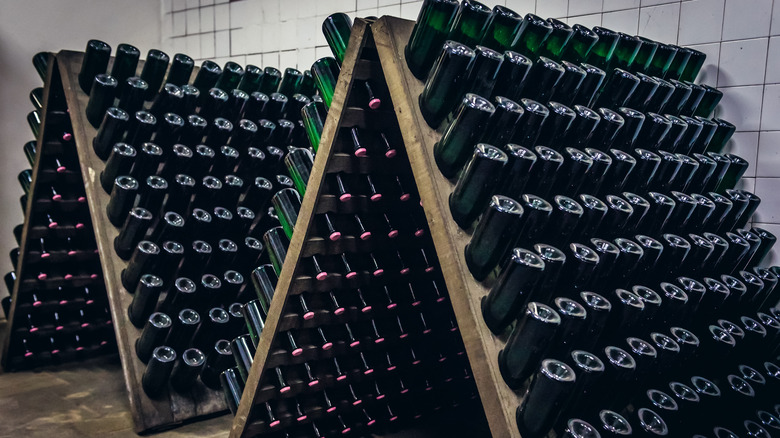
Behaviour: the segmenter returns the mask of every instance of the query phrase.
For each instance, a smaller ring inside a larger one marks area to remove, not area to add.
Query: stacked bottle
[[[2,302],[5,315],[13,322],[9,331],[10,342],[6,367],[13,370],[72,361],[114,351],[115,345],[112,323],[102,279],[95,238],[93,233],[69,117],[57,69],[49,70],[50,54],[40,53],[33,58],[33,64],[46,82],[46,74],[51,74],[49,96],[44,96],[44,88],[36,88],[29,94],[34,109],[26,118],[35,139],[22,147],[31,168],[19,172],[18,179],[23,191],[20,202],[26,223],[14,229],[18,247],[11,251],[11,260],[14,270],[5,276],[9,294]],[[11,295],[16,286],[17,291],[13,304]]]

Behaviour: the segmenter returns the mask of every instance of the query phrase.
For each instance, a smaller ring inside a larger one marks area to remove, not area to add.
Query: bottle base
[[[435,130],[441,125],[442,121],[442,117],[439,115],[429,111],[423,103],[422,93],[418,98],[418,104],[420,112],[426,122],[431,128]]]

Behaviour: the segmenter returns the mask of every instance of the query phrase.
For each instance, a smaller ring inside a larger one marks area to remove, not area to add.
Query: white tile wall
[[[602,25],[622,32],[635,33],[664,42],[689,46],[708,54],[698,81],[719,87],[725,93],[715,115],[736,124],[737,132],[727,146],[727,151],[742,156],[751,163],[740,186],[755,193],[763,199],[753,223],[780,236],[780,84],[780,0],[482,0],[489,5],[502,4],[522,14],[530,12],[546,17],[560,18],[571,25],[577,23],[590,27]],[[199,61],[210,58],[222,63],[228,60],[265,67],[308,69],[317,58],[331,55],[320,29],[325,16],[334,12],[345,12],[351,16],[392,15],[415,19],[422,0],[236,0],[161,0],[163,47],[173,52],[186,51]],[[773,257],[773,264],[780,264],[780,247]]]

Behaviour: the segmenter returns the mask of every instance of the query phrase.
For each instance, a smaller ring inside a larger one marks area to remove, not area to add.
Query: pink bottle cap
[[[395,149],[391,149],[387,151],[386,150],[385,156],[388,158],[392,158],[396,156],[397,154],[396,150]]]
[[[68,280],[73,278],[73,275],[71,274],[66,274],[64,277],[64,279]]]
[[[310,387],[314,387],[320,384],[319,380],[316,380],[316,379],[308,383],[309,388]]]
[[[396,238],[399,234],[398,230],[392,230],[388,233],[388,237],[391,238]]]
[[[363,313],[367,313],[371,311],[372,310],[372,306],[369,305],[361,309],[362,314]]]
[[[78,347],[77,346],[76,351],[83,351],[84,349],[84,347],[80,347],[82,346]]]
[[[456,332],[458,329],[457,325],[456,327],[451,327],[449,330],[452,332]]]
[[[370,198],[371,201],[376,202],[382,199],[382,194],[376,193],[377,194],[373,194]]]
[[[334,345],[330,342],[326,342],[328,343],[323,344],[322,349],[324,350],[328,350],[332,348],[333,346]]]
[[[287,386],[283,387],[279,390],[279,393],[283,394],[289,392],[291,389],[291,387]]]
[[[342,235],[340,232],[336,231],[332,232],[329,237],[331,241],[336,241],[340,239]]]
[[[381,106],[381,100],[378,98],[374,98],[370,100],[368,105],[370,109],[374,109],[375,110],[380,108]]]
[[[410,270],[411,269],[407,267],[402,269],[401,268],[400,273],[401,275],[405,275],[409,274]]]
[[[59,325],[61,326],[57,326],[55,329],[55,331],[59,331],[63,329],[65,327],[63,326]]]
[[[77,254],[77,251],[73,250],[69,250],[67,254],[68,256],[72,256]]]
[[[434,271],[434,267],[430,266],[425,269],[426,274],[427,273],[429,273]]]
[[[315,316],[314,312],[310,311],[308,312],[307,312],[303,315],[303,319],[306,320],[310,320],[314,318]]]
[[[446,297],[441,297],[437,298],[436,302],[442,302],[446,301]]]
[[[422,418],[422,414],[417,414],[412,418],[417,419],[418,419]]]
[[[58,223],[56,222],[51,222],[50,224],[49,222],[48,228],[54,228],[58,227]]]
[[[62,138],[64,141],[68,141],[72,140],[72,136],[73,137],[71,133],[64,133],[62,137]]]
[[[421,362],[422,361],[418,359],[414,361],[411,363],[414,365],[419,365]]]
[[[300,422],[305,421],[308,417],[305,415],[304,415],[297,417],[297,419],[296,420]]]
[[[401,394],[405,394],[409,392],[409,389],[402,389],[404,390],[400,391]]]
[[[24,357],[30,357],[34,354],[31,352],[26,352],[24,355]]]
[[[337,309],[334,312],[335,315],[340,315],[344,313],[345,313],[345,308],[341,307]]]
[[[339,197],[340,201],[344,202],[349,201],[352,197],[352,195],[348,193],[344,193],[346,194],[343,194]]]
[[[415,231],[414,235],[417,237],[422,237],[425,233],[423,229],[419,229]]]
[[[341,433],[345,435],[346,434],[350,433],[351,432],[351,428],[347,427],[348,428],[343,429]]]
[[[397,303],[392,303],[387,306],[387,309],[391,310],[397,307]]]
[[[381,269],[376,269],[373,273],[374,276],[377,277],[382,276],[384,272],[384,270],[380,268]]]
[[[373,426],[376,422],[377,421],[373,419],[368,422],[367,423],[368,426]]]
[[[400,198],[401,201],[408,201],[411,197],[411,195],[407,193],[404,194],[400,196]]]
[[[362,147],[355,150],[354,155],[358,157],[365,157],[367,154],[367,149]]]
[[[431,333],[432,329],[428,328],[427,330],[426,328],[423,332],[423,334],[427,334]]]
[[[50,257],[50,253],[42,253],[40,257],[42,258],[46,258]]]
[[[385,398],[386,396],[385,394],[381,394],[376,397],[376,400],[381,400]]]
[[[421,301],[419,300],[412,302],[412,306],[416,306],[415,307],[420,305],[421,303]]]
[[[77,223],[75,226],[76,229],[80,229],[85,227],[86,226],[82,223]]]
[[[389,372],[394,371],[398,367],[394,365],[387,368],[388,373]]]
[[[445,379],[445,382],[449,383],[450,382],[454,379],[451,377],[449,377]]]
[[[367,231],[360,235],[361,240],[367,240],[371,238],[371,232]]]
[[[346,278],[349,279],[354,278],[358,275],[357,274],[356,272],[350,272],[346,274]]]
[[[42,302],[40,301],[36,301],[32,303],[33,307],[38,307],[42,305]]]
[[[361,405],[362,404],[362,400],[358,399],[358,400],[353,401],[352,405],[355,406]]]
[[[398,418],[398,416],[393,416],[389,418],[389,421],[392,422],[397,420]]]
[[[30,329],[29,328],[29,333],[34,333],[38,331],[39,329],[38,327],[34,327]]]
[[[269,425],[269,427],[273,428],[279,426],[281,424],[280,420],[273,420]]]
[[[328,276],[328,273],[324,272],[321,272],[316,275],[316,279],[320,281],[321,281],[325,280]]]
[[[445,356],[438,358],[438,362],[440,362],[441,363],[446,361],[447,359],[447,357]]]
[[[53,202],[54,201],[60,201],[62,199],[62,195],[58,194],[54,195],[52,197]]]
[[[86,202],[86,197],[83,196],[79,196],[77,199],[78,202]]]
[[[425,391],[430,391],[434,388],[431,386],[427,386],[425,389]]]
[[[81,326],[83,328],[85,328],[89,326],[91,324],[87,323],[82,323]]]
[[[326,410],[327,413],[331,413],[335,411],[336,411],[337,408],[334,406],[331,407]]]
[[[345,375],[342,375],[338,376],[336,380],[339,381],[341,381],[346,380],[347,376]],[[335,409],[334,407],[333,409]]]
[[[356,341],[358,340],[352,342],[348,345],[352,348],[354,348],[360,345],[360,341]]]
[[[295,357],[299,356],[303,354],[303,350],[302,348],[298,348],[292,351],[292,355]]]
[[[56,172],[58,173],[62,173],[66,171],[67,170],[65,166],[60,166],[56,168]]]
[[[409,335],[408,333],[404,333],[399,336],[400,339],[404,339],[408,337]]]
[[[86,303],[88,305],[90,305],[94,303],[94,300],[90,299],[91,300],[87,300]]]
[[[92,279],[94,279],[98,278],[98,274],[94,274],[94,273],[90,275],[91,280]]]
[[[38,280],[45,280],[47,278],[47,274],[43,273],[41,273],[37,275]]]
[[[66,305],[68,302],[68,300],[62,300],[57,304],[62,305]]]
[[[51,354],[56,355],[54,354],[59,354],[60,352],[60,350],[59,349],[55,349],[51,351]]]

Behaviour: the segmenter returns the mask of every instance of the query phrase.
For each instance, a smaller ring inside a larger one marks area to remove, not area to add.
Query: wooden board
[[[320,199],[321,184],[309,184],[302,202],[297,221],[284,264],[280,274],[276,289],[255,354],[254,364],[266,364],[272,352],[272,345],[280,324],[288,295],[287,291],[293,287],[293,283],[297,280],[296,272],[304,253],[302,249],[306,244],[306,238]],[[353,71],[358,65],[359,53],[364,43],[365,35],[368,26],[365,20],[356,20],[353,26],[348,49],[342,64],[342,68],[334,93],[334,98],[329,109],[329,115],[323,128],[320,144],[309,179],[310,182],[318,182],[323,180],[327,164],[331,159],[334,141],[338,134],[338,130],[345,113],[346,97],[354,78]],[[241,401],[230,432],[230,437],[234,438],[251,436],[251,432],[248,428],[252,410],[262,391],[260,385],[266,370],[266,366],[252,366]]]
[[[492,334],[483,322],[480,307],[480,299],[489,292],[486,286],[474,280],[466,266],[464,255],[464,249],[471,236],[459,228],[451,218],[448,203],[448,198],[455,185],[444,177],[434,163],[433,146],[441,137],[441,133],[428,127],[419,110],[418,99],[424,84],[412,75],[406,64],[404,50],[415,22],[392,17],[384,16],[372,25],[376,46],[394,105],[415,178],[455,313],[489,424],[494,438],[520,437],[515,420],[515,411],[521,400],[504,382],[499,371],[497,357],[506,342]]]
[[[108,221],[105,211],[110,198],[101,187],[99,176],[105,165],[93,152],[92,141],[97,131],[87,121],[85,111],[89,97],[80,90],[77,77],[83,54],[79,52],[61,51],[57,57],[62,76],[64,92],[67,99],[83,178],[103,270],[126,385],[136,432],[140,433],[167,429],[182,424],[225,413],[227,408],[221,393],[208,388],[199,382],[189,395],[166,391],[156,400],[149,399],[142,390],[141,381],[145,366],[136,356],[134,345],[141,331],[128,322],[127,309],[133,297],[121,286],[120,276],[127,263],[117,256],[113,247],[113,241],[119,230]]]

